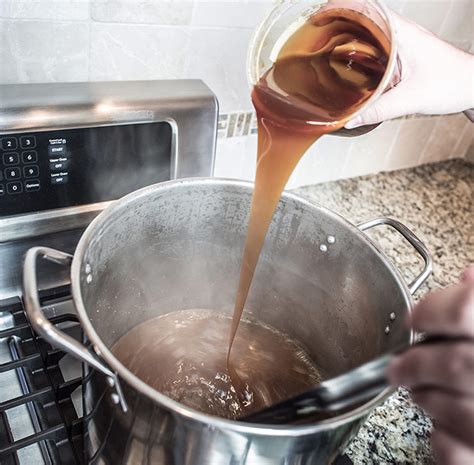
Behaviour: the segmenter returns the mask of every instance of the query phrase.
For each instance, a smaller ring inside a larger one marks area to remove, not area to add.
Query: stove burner
[[[83,429],[82,419],[78,415],[71,396],[83,382],[81,376],[73,378],[67,376],[72,370],[61,370],[62,361],[67,358],[64,353],[52,347],[33,332],[20,299],[10,299],[0,302],[0,461],[1,465],[30,465],[79,465],[83,463],[82,433]],[[69,334],[77,339],[81,338],[81,329],[75,315],[70,313],[61,313],[61,307],[70,302],[69,289],[62,288],[47,296],[43,295],[42,301],[48,310],[48,315],[52,323],[59,326]]]
[[[32,330],[20,298],[0,301],[0,465],[82,465],[96,463],[96,457],[86,463],[83,450],[82,387],[83,382],[81,364],[63,352],[54,348]],[[68,287],[61,287],[40,295],[44,313],[52,323],[77,340],[82,340],[82,332],[74,311]],[[352,463],[347,456],[340,456],[333,465],[351,465]]]

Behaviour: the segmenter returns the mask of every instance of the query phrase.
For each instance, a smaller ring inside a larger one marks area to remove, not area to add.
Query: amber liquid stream
[[[367,17],[355,11],[346,9],[332,9],[317,13],[292,35],[283,46],[276,61],[269,71],[263,75],[253,89],[252,96],[258,119],[258,148],[256,176],[251,211],[231,329],[228,353],[230,363],[231,350],[266,234],[283,189],[301,157],[316,140],[323,135],[338,130],[364,104],[377,88],[385,72],[390,52],[390,43],[381,29]]]

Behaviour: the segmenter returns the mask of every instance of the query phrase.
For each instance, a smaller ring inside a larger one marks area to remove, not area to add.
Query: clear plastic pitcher
[[[371,105],[385,91],[396,85],[400,81],[401,69],[397,54],[397,44],[396,31],[391,20],[390,14],[381,1],[373,0],[281,0],[263,21],[257,29],[250,44],[247,62],[247,70],[248,80],[251,87],[255,85],[266,71],[270,69],[275,62],[281,49],[290,36],[312,16],[319,11],[331,9],[349,9],[361,13],[370,19],[379,27],[389,40],[391,48],[385,73],[377,88],[371,96],[350,118],[351,120]],[[363,134],[374,128],[378,125],[372,125],[348,130],[343,127],[332,134],[351,136]]]

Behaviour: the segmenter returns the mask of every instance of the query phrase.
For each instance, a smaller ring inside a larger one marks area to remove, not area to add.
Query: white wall
[[[201,78],[214,90],[220,101],[221,117],[216,168],[216,175],[252,179],[254,170],[256,144],[255,125],[245,71],[245,62],[248,43],[254,29],[275,2],[271,0],[224,0],[218,1],[184,0],[0,0],[0,83],[9,83],[149,79]],[[414,117],[386,123],[368,135],[352,139],[328,136],[317,143],[304,158],[291,179],[290,187],[365,174],[382,170],[391,170],[454,157],[463,157],[472,143],[473,131],[463,114],[443,117]],[[386,0],[390,7],[415,20],[458,47],[469,50],[473,42],[473,0]]]

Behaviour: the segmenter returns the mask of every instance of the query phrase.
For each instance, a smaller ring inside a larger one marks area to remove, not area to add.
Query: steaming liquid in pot
[[[239,363],[239,355],[232,349],[234,340],[266,234],[281,193],[298,162],[307,149],[321,136],[341,128],[352,114],[358,110],[377,88],[385,72],[390,50],[389,40],[378,26],[364,15],[348,9],[333,9],[315,13],[284,44],[275,62],[254,87],[252,97],[258,120],[258,145],[256,177],[249,223],[232,323],[228,353],[228,362]]]
[[[270,327],[242,320],[233,348],[235,359],[232,369],[236,371],[239,385],[235,385],[235,377],[231,377],[228,371],[226,356],[230,318],[205,310],[185,310],[164,315],[145,322],[137,326],[117,341],[112,350],[116,357],[137,376],[149,385],[171,398],[197,410],[218,416],[234,419],[302,392],[320,381],[319,375],[306,353],[288,337]]]

